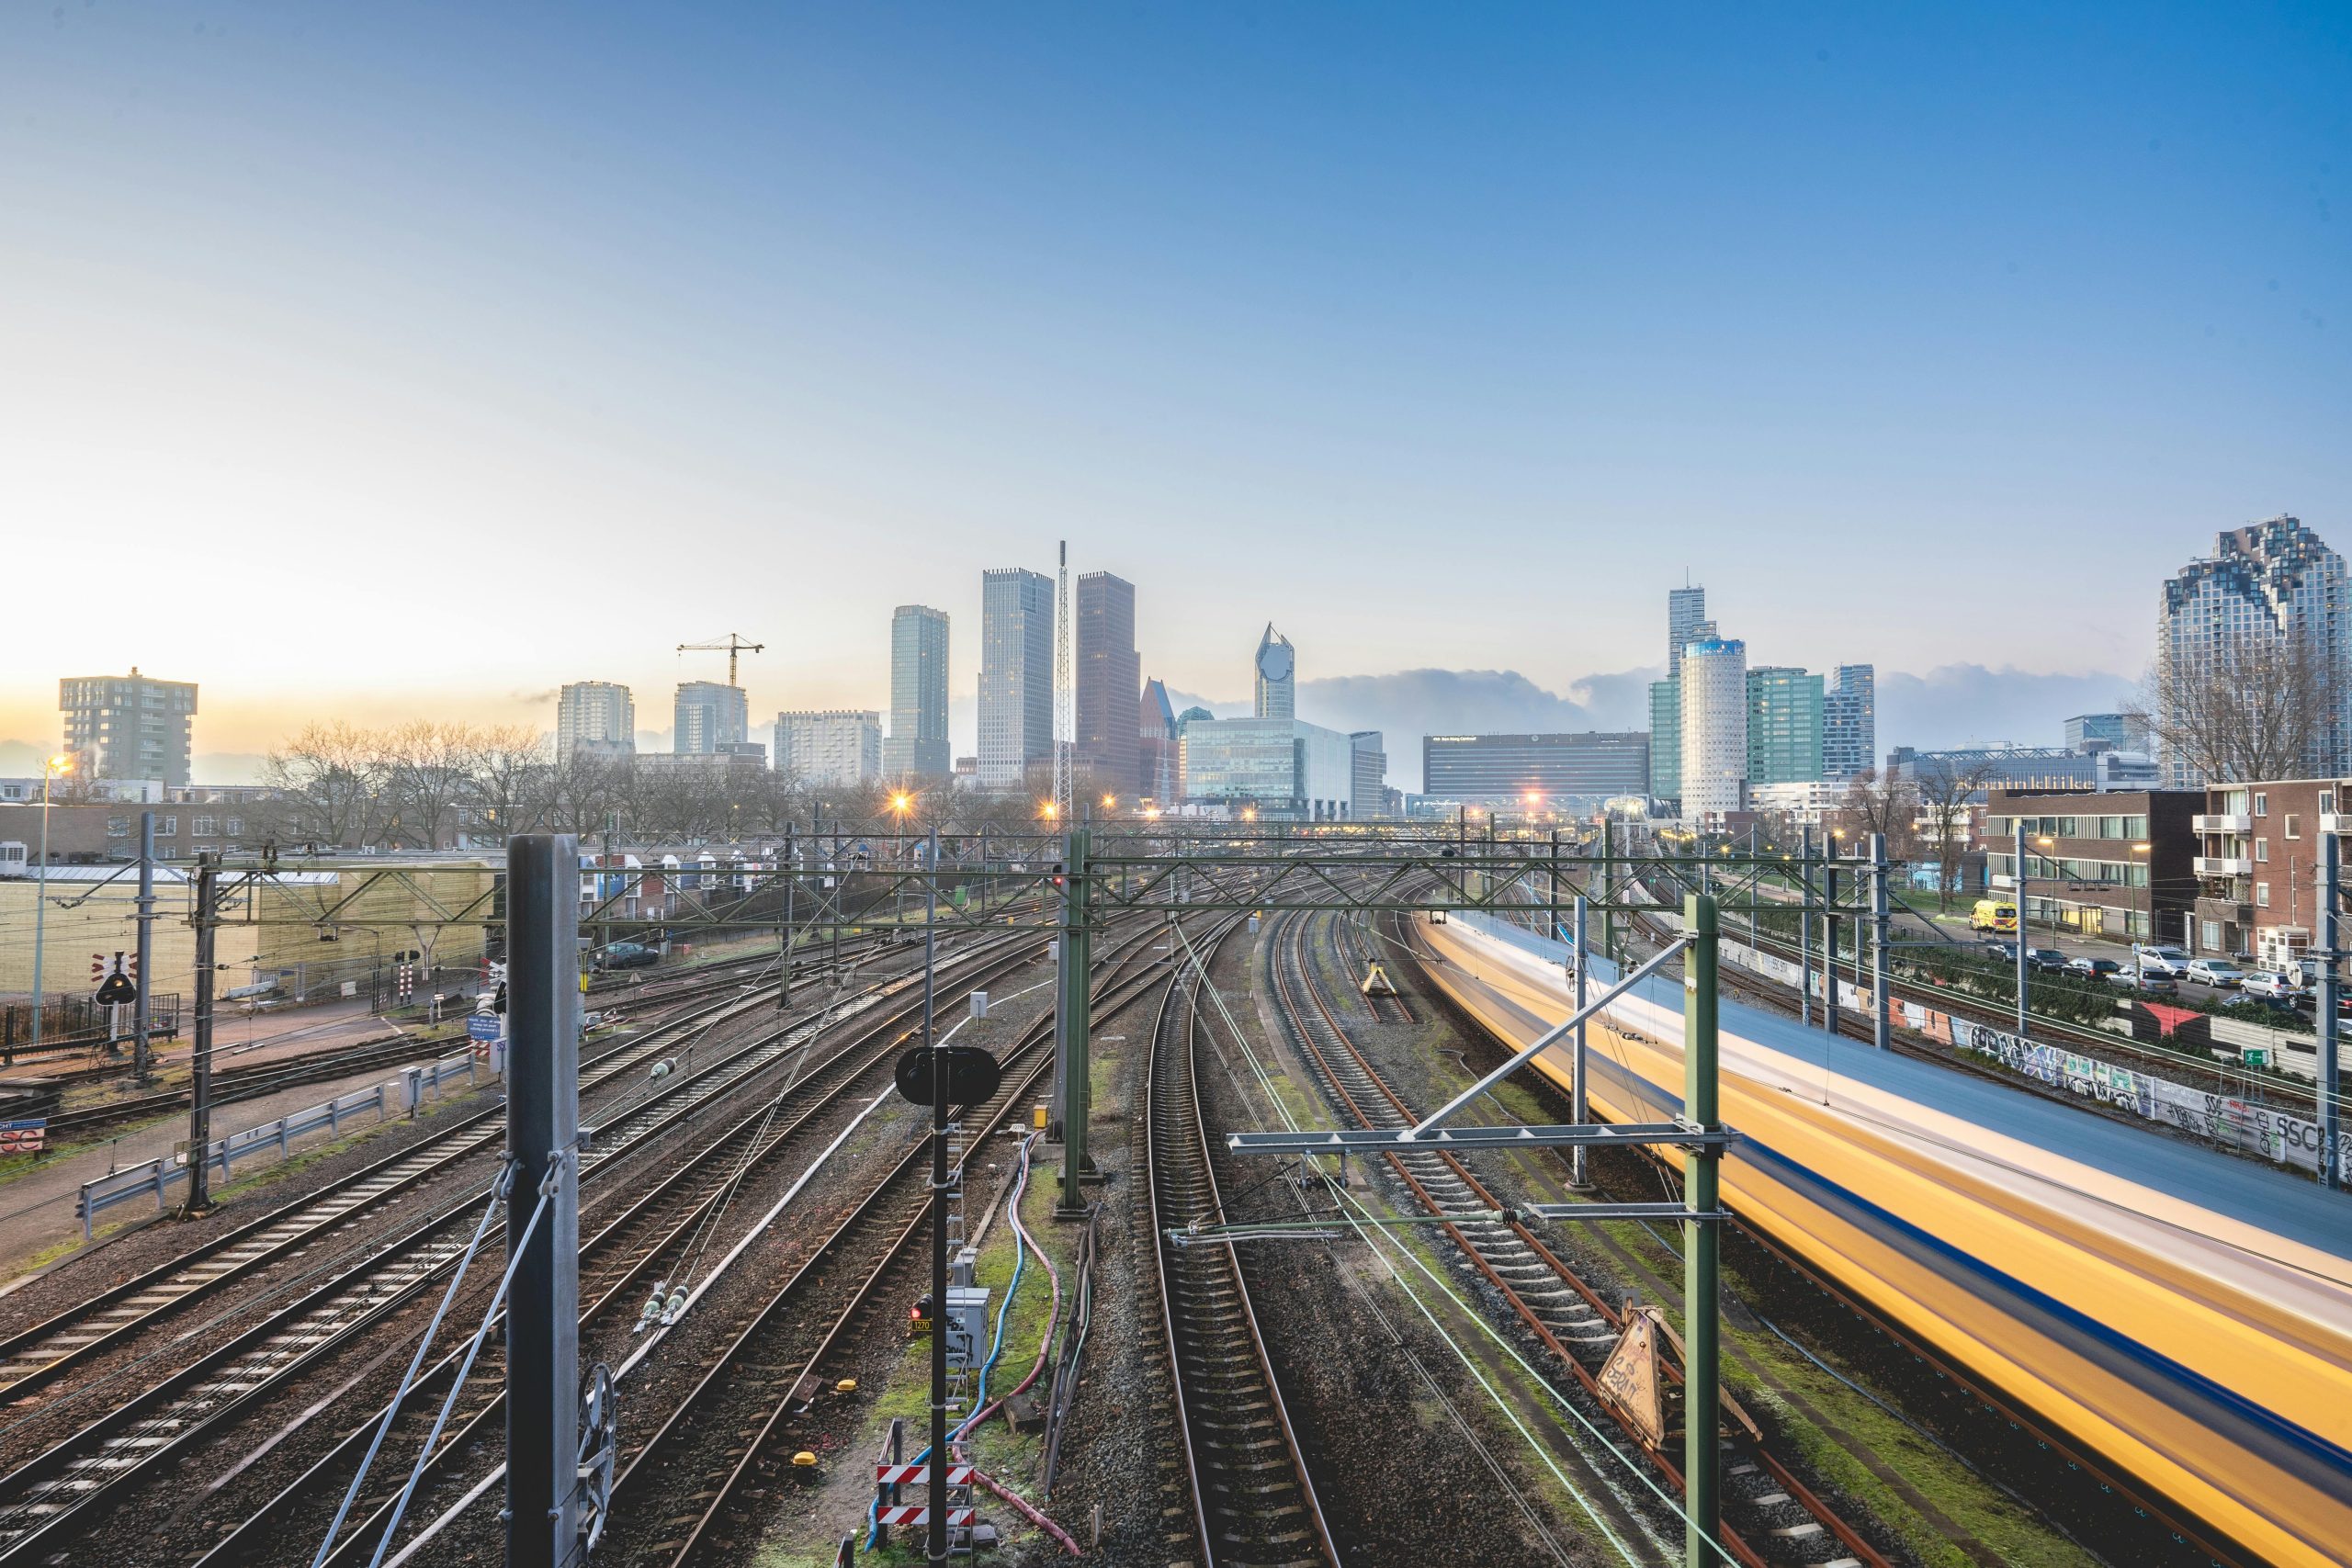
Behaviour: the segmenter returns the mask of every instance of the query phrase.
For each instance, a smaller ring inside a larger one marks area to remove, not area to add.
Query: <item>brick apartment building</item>
[[[2334,818],[2352,779],[2308,779],[2216,785],[2206,790],[2204,810],[2193,819],[2198,846],[2191,868],[2199,885],[2194,908],[2196,952],[2237,955],[2267,967],[2280,967],[2316,939],[2322,818]]]

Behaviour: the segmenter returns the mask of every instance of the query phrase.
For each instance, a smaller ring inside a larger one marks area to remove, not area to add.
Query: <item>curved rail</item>
[[[1198,1098],[1194,1056],[1199,971],[1170,977],[1155,1016],[1148,1072],[1147,1156],[1161,1321],[1193,1506],[1195,1540],[1205,1566],[1279,1564],[1338,1568],[1340,1561],[1263,1342],[1239,1260],[1230,1242],[1180,1242],[1180,1234],[1202,1223],[1223,1223],[1224,1211]]]

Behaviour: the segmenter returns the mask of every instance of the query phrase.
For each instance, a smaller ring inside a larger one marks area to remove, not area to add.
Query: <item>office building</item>
[[[145,678],[134,665],[127,676],[68,678],[60,681],[60,704],[63,717],[63,749],[76,757],[75,771],[87,778],[155,780],[175,787],[190,783],[193,717],[198,708],[198,684]]]
[[[1682,755],[1679,799],[1684,818],[1708,820],[1744,809],[1748,755],[1746,645],[1738,639],[1708,638],[1686,646],[1678,677],[1680,700],[1679,727]]]
[[[1144,683],[1139,705],[1138,740],[1138,773],[1135,786],[1141,795],[1163,806],[1172,805],[1182,798],[1177,719],[1163,682],[1154,678]]]
[[[633,695],[628,686],[612,682],[591,681],[566,684],[560,689],[557,731],[557,754],[559,761],[582,753],[604,756],[631,755],[636,750]]]
[[[1671,678],[1650,684],[1649,795],[1659,800],[1675,800],[1680,795],[1680,688],[1679,679]]]
[[[2064,720],[2064,745],[2070,751],[2087,752],[2103,748],[2119,750],[2143,752],[2149,750],[2145,726],[2130,715],[2119,713],[2076,715]]]
[[[1514,805],[1524,810],[1530,796],[1539,797],[1542,808],[1554,809],[1645,794],[1651,773],[1651,737],[1638,732],[1588,732],[1584,733],[1425,736],[1423,739],[1423,794],[1430,797],[1469,804]]]
[[[1718,635],[1716,624],[1706,617],[1705,588],[1699,586],[1668,591],[1668,642],[1666,678],[1650,685],[1649,795],[1665,800],[1678,799],[1681,789],[1680,693],[1679,675],[1685,649],[1690,642],[1713,639]]]
[[[2020,913],[2029,932],[2106,937],[2113,940],[2182,941],[2194,900],[2192,863],[2197,845],[2193,826],[2206,803],[2204,793],[2143,790],[2107,793],[1994,790],[1988,798],[1982,839],[1989,889],[2018,897]],[[2014,826],[2023,818],[2029,844],[2023,886],[2018,886]]]
[[[1870,664],[1838,665],[1823,696],[1822,776],[1833,779],[1850,779],[1872,768],[1875,757],[1875,731],[1874,666]]]
[[[881,777],[883,748],[879,713],[870,710],[803,710],[781,712],[775,717],[774,755],[775,769],[818,787],[852,788],[875,782]]]
[[[1886,773],[1934,793],[1956,779],[1969,784],[1962,798],[1973,804],[1983,804],[1989,790],[2004,789],[2015,792],[2089,791],[2095,793],[2143,790],[2158,785],[2160,766],[2146,754],[2098,749],[2085,753],[2063,748],[2000,746],[1923,751],[1898,746],[1886,759]]]
[[[1668,591],[1668,643],[1666,668],[1669,681],[1679,673],[1684,648],[1691,641],[1713,636],[1715,630],[1706,618],[1706,592],[1703,585]]]
[[[1132,583],[1106,571],[1080,575],[1074,591],[1074,753],[1080,768],[1091,767],[1096,788],[1115,793],[1131,789],[1140,766],[1140,660],[1135,643],[1135,592]]]
[[[1751,784],[1772,784],[1819,780],[1824,774],[1825,678],[1793,667],[1755,666],[1747,670],[1747,780]]]
[[[1386,758],[1383,733],[1375,730],[1351,732],[1350,738],[1353,750],[1353,763],[1351,814],[1359,818],[1383,815]]]
[[[1277,633],[1268,622],[1254,659],[1253,716],[1262,719],[1290,719],[1295,716],[1295,654],[1290,640]]]
[[[2218,535],[2214,556],[2192,562],[2164,585],[2157,637],[2155,683],[2159,703],[2177,705],[2185,693],[2197,709],[2223,705],[2233,674],[2250,655],[2268,659],[2251,671],[2252,678],[2272,680],[2297,660],[2279,657],[2301,648],[2320,669],[2309,683],[2314,699],[2325,702],[2298,772],[2316,778],[2352,771],[2352,592],[2343,558],[2292,516],[2283,515]],[[2175,751],[2161,759],[2174,788],[2207,784],[2191,758]],[[2159,731],[2198,728],[2192,714],[2176,711],[2158,714]]]
[[[982,659],[978,694],[979,784],[990,788],[1024,788],[1033,766],[1051,766],[1054,743],[1054,703],[1055,585],[1052,578],[1020,568],[983,571],[982,616]]]
[[[894,781],[922,781],[948,777],[951,764],[948,733],[948,677],[949,617],[943,612],[921,604],[897,606],[891,625],[890,728],[883,751],[883,775]]]
[[[1307,820],[1340,820],[1353,816],[1357,750],[1350,735],[1293,719],[1256,718],[1227,720],[1193,719],[1183,724],[1181,739],[1185,801],[1223,807],[1232,812],[1254,811],[1261,818]]]
[[[742,689],[724,683],[699,681],[681,682],[676,689],[673,722],[673,755],[714,755],[748,739],[748,704]]]

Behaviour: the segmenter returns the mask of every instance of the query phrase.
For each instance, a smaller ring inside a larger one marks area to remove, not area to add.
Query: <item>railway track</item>
[[[888,1085],[890,1066],[920,1025],[903,1012],[861,1032],[772,1100],[754,1107],[680,1166],[594,1229],[582,1245],[581,1328],[616,1330],[613,1314],[636,1303],[644,1287],[682,1289],[681,1267],[695,1259],[711,1238],[708,1231],[740,1189],[822,1119]],[[352,1429],[291,1483],[231,1529],[200,1562],[221,1568],[291,1558],[281,1532],[290,1526],[303,1562],[312,1558],[315,1527],[300,1524],[300,1508],[329,1490],[342,1491],[382,1417],[381,1412]],[[462,1353],[453,1348],[421,1376],[393,1420],[378,1467],[321,1568],[360,1562],[390,1523],[397,1495],[428,1436]],[[423,1517],[436,1490],[449,1486],[448,1468],[475,1444],[495,1436],[503,1418],[503,1347],[484,1350],[457,1404],[448,1428],[418,1472],[424,1485],[411,1517]],[[942,1001],[988,983],[1000,972],[994,967],[959,978]]]
[[[470,1192],[360,1258],[332,1264],[297,1297],[29,1460],[0,1483],[0,1561],[9,1561],[72,1531],[88,1509],[184,1454],[199,1436],[259,1402],[397,1311],[452,1265],[465,1245],[465,1223],[481,1197]],[[863,1025],[864,1033],[887,1032],[919,1004],[904,998],[911,978],[900,975],[845,1009],[829,1006],[823,1017],[761,1035],[655,1091],[597,1126],[581,1160],[583,1186],[626,1154],[681,1127],[717,1097],[742,1084],[821,1033],[894,996],[902,998],[883,1019]],[[261,1240],[242,1231],[244,1241],[191,1264],[180,1259],[176,1281],[190,1287],[147,1304],[119,1303],[141,1316],[168,1311],[258,1264],[231,1255]],[[978,985],[1033,956],[1038,941],[1015,935],[999,942],[1018,952],[982,962],[958,984]],[[675,1045],[674,1036],[636,1043],[598,1074],[600,1085],[630,1072]],[[443,1151],[453,1160],[503,1137],[503,1111],[492,1111],[451,1137],[471,1145]],[[311,1205],[313,1224],[331,1231],[359,1204],[356,1192],[342,1192]],[[717,1010],[741,1012],[764,1004],[756,993]],[[51,1334],[51,1345],[78,1336]]]
[[[1589,1397],[1611,1416],[1674,1491],[1683,1490],[1682,1472],[1670,1453],[1650,1446],[1601,1392],[1596,1374],[1625,1329],[1625,1318],[1521,1222],[1495,1215],[1510,1208],[1458,1156],[1439,1150],[1383,1155],[1390,1169],[1425,1212],[1444,1221],[1442,1229],[1513,1314],[1569,1370]],[[1781,1461],[1736,1412],[1723,1426],[1722,1540],[1746,1568],[1892,1568],[1876,1549]],[[1361,1051],[1319,987],[1305,952],[1315,916],[1286,919],[1271,963],[1281,1011],[1303,1054],[1349,1122],[1363,1128],[1396,1129],[1413,1125],[1419,1118]],[[1679,1367],[1668,1360],[1668,1375],[1679,1383]]]
[[[1225,1219],[1211,1146],[1201,1117],[1195,1072],[1196,1007],[1201,979],[1196,970],[1171,978],[1156,1010],[1147,1075],[1147,1157],[1160,1314],[1193,1503],[1193,1529],[1204,1568],[1339,1568],[1340,1562],[1263,1341],[1239,1261],[1230,1242],[1179,1242],[1182,1232]]]
[[[651,1435],[628,1453],[615,1486],[616,1517],[625,1518],[632,1504],[647,1512],[642,1528],[625,1527],[608,1549],[608,1560],[680,1568],[707,1554],[719,1533],[759,1508],[762,1479],[780,1463],[783,1437],[824,1382],[824,1369],[844,1352],[860,1325],[886,1297],[883,1287],[902,1271],[917,1273],[914,1247],[928,1216],[929,1143],[919,1139],[771,1295],[739,1305],[720,1350],[690,1392]],[[1000,1090],[983,1106],[960,1108],[966,1160],[1014,1117],[1052,1064],[1053,1020],[1049,1013],[1029,1027],[1002,1056]],[[1106,1021],[1157,983],[1154,925],[1093,986],[1093,1016]]]

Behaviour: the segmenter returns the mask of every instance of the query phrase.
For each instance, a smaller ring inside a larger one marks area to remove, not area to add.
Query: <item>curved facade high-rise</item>
[[[1255,656],[1253,717],[1288,719],[1295,718],[1295,654],[1291,641],[1275,631],[1269,621]]]
[[[1745,644],[1737,639],[1710,638],[1691,642],[1684,648],[1679,669],[1680,797],[1684,818],[1702,819],[1744,809],[1748,760],[1748,705]]]

